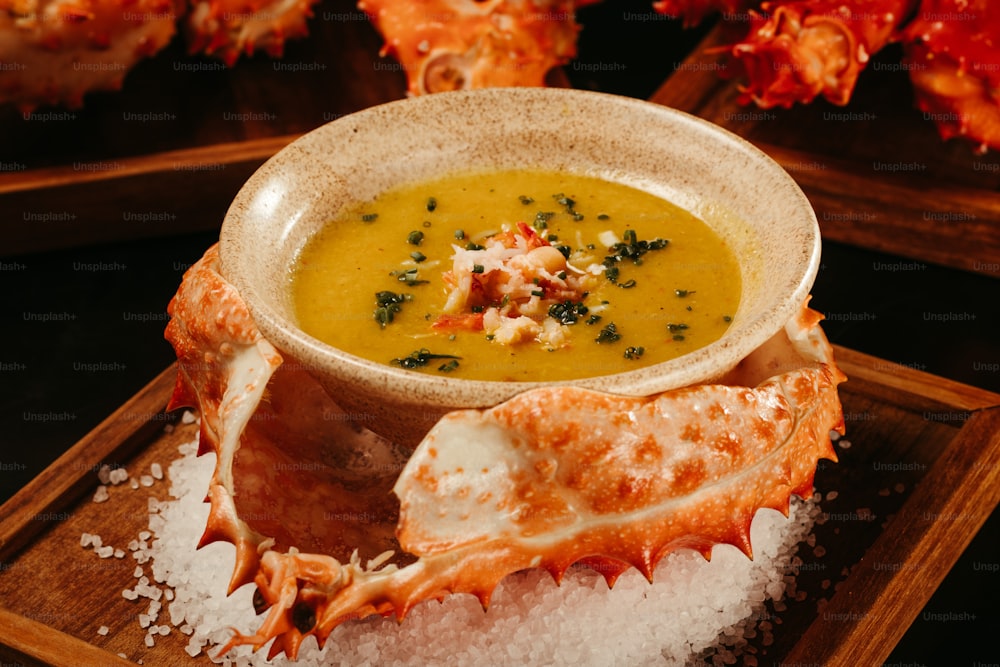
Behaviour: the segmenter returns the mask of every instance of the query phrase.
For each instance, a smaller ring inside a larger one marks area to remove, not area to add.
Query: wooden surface
[[[850,446],[838,448],[839,464],[820,463],[816,483],[828,519],[813,530],[822,551],[803,546],[798,588],[809,593],[801,601],[789,601],[772,646],[760,647],[762,657],[792,664],[875,665],[884,659],[1000,499],[1000,395],[948,381],[839,347],[836,355],[850,379],[841,387]],[[124,466],[134,478],[147,472],[154,461],[166,468],[182,443],[193,440],[197,426],[177,423],[162,413],[173,383],[173,369],[168,369],[0,509],[0,534],[4,539],[0,559],[0,621],[18,633],[0,638],[0,657],[33,664],[77,665],[84,654],[113,665],[116,653],[151,664],[203,664],[207,658],[191,659],[182,651],[187,639],[175,630],[146,649],[136,615],[145,612],[148,600],[127,601],[120,592],[134,585],[132,557],[102,559],[79,545],[82,532],[99,534],[105,544],[122,548],[148,526],[147,498],[167,499],[168,480],[134,490],[125,485],[110,487],[111,498],[103,504],[92,503],[99,465]],[[105,637],[96,632],[102,624],[110,629]]]

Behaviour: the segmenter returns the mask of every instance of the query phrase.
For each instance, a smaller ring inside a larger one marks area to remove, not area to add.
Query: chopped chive
[[[426,347],[411,353],[405,357],[401,358],[392,359],[391,363],[395,364],[407,369],[412,369],[425,366],[433,359],[448,359],[457,360],[462,358],[454,355],[444,355],[431,353]]]
[[[691,294],[695,293],[695,291],[691,290],[675,289],[674,291],[676,296],[680,298],[684,298]]]
[[[601,330],[598,336],[595,340],[598,344],[611,343],[620,340],[621,336],[617,331],[616,325],[612,322],[610,322]]]
[[[472,273],[476,274],[480,274],[484,273],[484,266],[479,264],[474,264],[472,268]]]
[[[427,211],[432,212],[437,208],[437,201],[435,197],[429,197],[427,201],[426,206]]]
[[[410,256],[415,262],[420,263],[426,260],[426,256],[422,253],[418,251],[413,251],[415,252],[410,253]]]
[[[366,213],[361,216],[362,221],[367,223],[374,222],[378,217],[378,213]]]
[[[464,230],[460,229],[456,229],[453,234],[454,238],[458,240],[462,240],[465,238],[465,234]]]
[[[625,349],[624,356],[627,359],[639,359],[644,353],[644,347],[638,346],[639,347],[631,346]]]

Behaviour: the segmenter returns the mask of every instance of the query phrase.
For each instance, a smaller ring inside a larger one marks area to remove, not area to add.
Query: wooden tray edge
[[[920,483],[844,581],[842,590],[833,597],[785,659],[786,664],[882,665],[1000,501],[1000,406],[976,412],[947,446]],[[968,488],[968,493],[942,493],[942,488]],[[941,479],[952,480],[949,484],[940,484]]]
[[[0,657],[19,661],[14,665],[21,665],[20,660],[27,658],[38,664],[56,667],[79,667],[83,665],[90,667],[124,667],[135,663],[71,635],[56,630],[45,624],[19,615],[0,607],[0,625],[4,630],[4,635],[0,643]]]
[[[0,563],[9,560],[47,527],[51,517],[57,516],[76,502],[96,484],[96,474],[92,477],[86,473],[96,473],[101,463],[110,459],[127,457],[146,443],[170,419],[162,409],[157,414],[140,407],[159,403],[164,407],[174,383],[176,372],[175,366],[171,365],[152,380],[136,394],[63,454],[0,507]]]

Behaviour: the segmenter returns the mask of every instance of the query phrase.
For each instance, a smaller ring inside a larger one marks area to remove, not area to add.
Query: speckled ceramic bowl
[[[366,415],[366,423],[382,434],[404,442],[417,442],[443,412],[456,408],[491,406],[537,384],[465,380],[411,371],[358,358],[310,337],[297,326],[289,291],[290,268],[303,245],[344,203],[370,198],[394,184],[437,176],[458,169],[535,167],[584,173],[634,185],[672,201],[700,216],[730,242],[742,268],[742,301],[726,334],[716,342],[677,359],[633,371],[573,381],[575,385],[628,395],[648,395],[718,377],[781,329],[803,303],[815,277],[820,257],[820,236],[815,216],[807,199],[785,171],[749,143],[709,123],[665,107],[624,97],[562,89],[492,89],[438,94],[380,105],[336,120],[295,141],[262,166],[245,184],[226,215],[221,236],[222,272],[240,291],[264,336],[288,357],[306,365],[344,409]]]

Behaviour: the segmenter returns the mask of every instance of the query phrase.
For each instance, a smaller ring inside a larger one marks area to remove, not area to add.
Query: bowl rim
[[[560,88],[490,88],[439,93],[399,99],[368,107],[326,123],[294,140],[260,166],[241,187],[226,213],[220,232],[221,274],[237,288],[262,335],[277,348],[311,369],[336,364],[339,374],[351,374],[351,382],[378,390],[395,384],[403,389],[402,401],[416,405],[445,401],[455,406],[455,392],[459,389],[472,399],[459,402],[461,407],[488,407],[524,391],[543,386],[571,385],[624,395],[643,396],[662,391],[665,377],[679,376],[678,383],[668,383],[670,389],[710,381],[731,368],[783,328],[806,301],[819,270],[821,249],[820,229],[812,205],[793,178],[766,153],[733,132],[684,111],[640,99],[610,93]],[[769,169],[802,214],[808,254],[794,289],[765,313],[765,317],[733,324],[720,339],[673,359],[632,370],[568,380],[532,381],[479,380],[416,372],[356,356],[310,336],[260,297],[251,278],[247,259],[239,256],[240,217],[254,191],[264,185],[289,157],[304,151],[323,134],[335,132],[347,122],[363,122],[366,116],[386,113],[405,106],[425,105],[435,108],[444,97],[454,100],[460,96],[546,98],[627,106],[641,113],[656,115],[690,130],[711,136]],[[739,336],[729,336],[735,325],[740,323]],[[312,363],[315,358],[325,359],[327,364]]]

